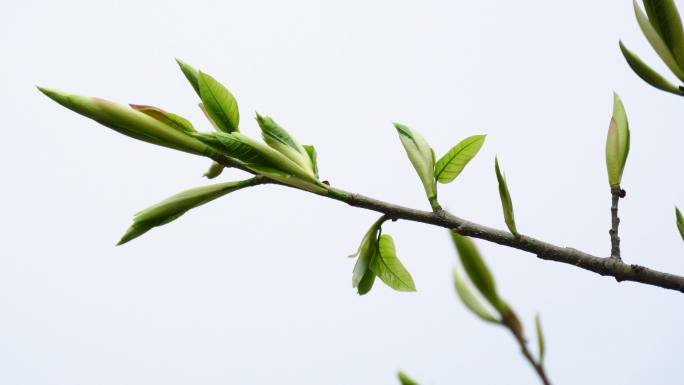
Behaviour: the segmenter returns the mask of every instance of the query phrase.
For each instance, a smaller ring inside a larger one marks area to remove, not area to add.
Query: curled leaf
[[[662,39],[670,50],[681,68],[684,63],[684,33],[680,16],[673,0],[644,0],[644,5],[649,21],[658,34]]]
[[[682,214],[678,208],[676,206],[676,220],[678,229],[683,240],[684,240],[684,218]]]
[[[312,176],[315,176],[315,170],[309,155],[306,150],[294,137],[271,118],[267,116],[263,116],[257,113],[256,119],[261,129],[264,142],[297,164],[303,169],[309,171]]]
[[[386,284],[393,289],[398,291],[411,292],[416,291],[414,282],[410,274],[397,257],[394,243],[392,237],[387,234],[382,234],[379,238],[377,248],[377,253],[371,260],[369,266],[372,271],[376,275]]]
[[[674,74],[682,81],[684,81],[684,72],[679,65],[668,46],[641,9],[636,1],[633,2],[636,17],[639,25],[644,35],[661,59]]]
[[[682,96],[683,91],[670,82],[641,60],[638,56],[627,49],[624,44],[620,41],[620,48],[622,53],[631,69],[643,80],[647,83],[656,88],[665,91]]]
[[[190,189],[172,196],[159,203],[149,207],[135,214],[133,223],[126,232],[117,245],[121,245],[131,240],[140,236],[153,228],[166,224],[180,217],[188,211],[225,195],[229,193],[255,184],[255,179],[251,178],[243,181],[222,183]]]
[[[511,232],[515,237],[520,237],[516,227],[513,208],[512,202],[508,188],[505,178],[500,171],[498,160],[495,156],[495,171],[498,183],[498,187],[504,215],[505,222],[507,226]]]
[[[503,314],[508,309],[505,303],[500,299],[498,295],[494,278],[480,254],[471,239],[465,236],[459,234],[452,229],[450,232],[462,264],[468,276],[483,297],[498,311]]]
[[[216,162],[212,162],[209,168],[203,175],[205,177],[209,179],[213,179],[217,177],[221,174],[225,167],[222,165]]]
[[[386,219],[386,217],[382,216],[372,224],[363,237],[358,249],[355,254],[349,256],[353,258],[358,257],[352,273],[352,287],[357,288],[359,287],[361,282],[365,281],[364,289],[368,289],[363,293],[359,290],[359,294],[363,294],[368,292],[372,286],[375,276],[369,266],[372,260],[375,256],[377,252],[377,242],[382,224]],[[370,271],[370,275],[366,274]]]
[[[239,121],[239,114],[237,102],[231,92],[219,82],[211,76],[199,71],[198,78],[199,93],[205,110],[211,121],[223,132],[230,133],[238,131]]]
[[[437,197],[435,176],[434,172],[435,166],[434,153],[428,143],[419,133],[400,123],[393,123],[399,135],[402,144],[413,166],[420,178],[428,198],[434,207]]]
[[[188,120],[176,114],[168,112],[156,107],[151,106],[130,104],[130,107],[147,115],[171,127],[184,132],[192,133],[197,132]]]
[[[611,187],[617,187],[620,185],[622,176],[628,155],[630,146],[630,134],[629,127],[624,107],[618,95],[614,93],[614,100],[613,115],[611,119],[606,144],[606,164]]]
[[[435,166],[435,178],[441,183],[448,183],[452,181],[462,172],[465,167],[477,154],[481,148],[485,140],[486,135],[473,135],[463,140],[451,149],[441,158],[437,162]]]
[[[318,180],[319,176],[319,173],[317,163],[317,153],[313,145],[303,145],[304,148],[308,155],[312,165],[315,176]]]
[[[456,269],[453,269],[453,276],[456,292],[463,303],[471,312],[483,320],[492,323],[500,323],[502,322],[492,315],[477,298],[468,287],[465,281],[461,278]]]

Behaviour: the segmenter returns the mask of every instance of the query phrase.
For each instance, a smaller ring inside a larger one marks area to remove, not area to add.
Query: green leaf
[[[173,128],[143,113],[132,108],[99,98],[81,96],[41,87],[37,87],[41,92],[63,106],[74,111],[118,132],[136,139],[190,153],[198,155],[210,156],[217,153],[213,149],[195,138],[188,133]]]
[[[498,183],[499,193],[502,205],[505,222],[507,226],[511,232],[516,238],[519,237],[519,234],[516,227],[513,206],[510,194],[507,185],[505,178],[500,171],[498,160],[495,156],[495,171]]]
[[[639,25],[644,35],[661,59],[667,66],[680,80],[684,81],[684,72],[680,67],[669,48],[648,19],[635,0],[634,3],[634,10]]]
[[[434,154],[431,148],[425,139],[415,131],[406,126],[399,123],[393,123],[399,135],[402,144],[414,168],[418,174],[421,180],[428,198],[432,203],[436,201],[436,186],[434,172]]]
[[[618,95],[614,93],[614,100],[613,115],[610,124],[606,144],[606,164],[611,187],[619,187],[630,147],[630,134],[629,127],[624,107]]]
[[[453,269],[453,275],[454,283],[457,294],[463,303],[470,311],[483,320],[492,323],[502,323],[490,313],[470,290],[465,281],[461,278],[456,269]]]
[[[216,162],[212,162],[209,169],[203,174],[203,176],[209,179],[213,179],[219,176],[223,171],[225,167],[222,165]]]
[[[371,259],[370,268],[383,282],[393,289],[398,291],[411,292],[416,291],[414,282],[410,274],[397,257],[394,243],[392,237],[387,234],[383,234],[379,237],[376,256]]]
[[[470,279],[483,297],[500,313],[504,313],[508,308],[498,295],[494,278],[480,254],[471,239],[465,236],[459,234],[453,230],[450,230],[451,235],[463,266]]]
[[[538,346],[539,360],[539,363],[543,363],[545,355],[545,341],[544,336],[541,325],[539,314],[537,314],[535,318],[535,324]]]
[[[366,272],[360,281],[357,287],[357,291],[359,295],[364,295],[370,292],[373,286],[376,276],[371,270],[367,270]]]
[[[175,59],[184,75],[198,95],[199,97],[200,93],[198,81],[198,71],[194,68],[188,64],[177,58]]]
[[[676,86],[670,82],[646,64],[636,55],[627,49],[621,41],[619,44],[623,55],[625,58],[628,64],[637,75],[643,80],[655,88],[681,96],[683,92]]]
[[[676,206],[676,216],[677,226],[681,236],[684,241],[684,218],[682,214],[678,208]]]
[[[156,107],[151,106],[130,104],[130,107],[147,115],[171,127],[184,132],[192,133],[197,132],[188,120],[176,114],[168,112]]]
[[[403,372],[399,371],[397,374],[401,385],[419,385],[419,384]]]
[[[187,190],[170,197],[159,203],[145,209],[135,214],[133,223],[126,232],[117,245],[121,245],[131,240],[140,236],[153,228],[166,224],[178,218],[190,210],[237,190],[254,185],[256,180],[253,178],[236,182],[230,182],[200,187]]]
[[[474,135],[463,140],[446,153],[443,157],[438,160],[435,167],[435,175],[438,182],[446,184],[454,180],[462,171],[469,162],[477,155],[485,140],[486,135]]]
[[[302,145],[283,128],[271,118],[267,116],[263,116],[257,113],[256,119],[261,129],[264,141],[272,148],[276,150],[300,166],[304,170],[310,171],[311,175],[315,176],[314,168],[308,153]]]
[[[198,81],[200,96],[205,110],[212,122],[216,124],[221,131],[228,133],[239,131],[239,112],[237,103],[234,97],[230,91],[220,83],[212,77],[200,71],[199,70]]]
[[[304,148],[311,162],[315,176],[318,180],[319,176],[319,172],[317,164],[317,153],[313,145],[303,145]]]
[[[371,261],[377,252],[377,242],[382,224],[386,220],[386,216],[382,216],[372,224],[365,234],[355,254],[350,255],[350,258],[358,257],[352,273],[352,287],[357,288],[363,280],[363,279],[371,269],[369,267]],[[375,276],[373,273],[372,281],[370,283],[371,287]],[[367,281],[371,278],[366,278]]]
[[[644,0],[644,4],[647,15],[651,24],[670,50],[681,68],[684,63],[684,33],[680,16],[673,0]]]

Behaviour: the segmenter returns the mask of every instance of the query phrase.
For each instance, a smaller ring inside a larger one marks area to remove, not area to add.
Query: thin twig
[[[527,342],[524,337],[519,335],[512,330],[511,330],[517,341],[520,347],[521,351],[523,355],[534,369],[537,374],[544,385],[552,385],[546,374],[545,369],[542,363],[535,360],[527,346]]]
[[[619,236],[618,231],[620,220],[618,216],[618,209],[619,199],[624,196],[625,192],[619,186],[611,188],[612,201],[611,208],[611,228],[609,232],[611,240],[611,257],[621,262],[620,244],[620,240]]]

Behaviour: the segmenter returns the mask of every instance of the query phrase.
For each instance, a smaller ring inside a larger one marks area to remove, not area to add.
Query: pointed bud
[[[606,144],[606,163],[609,179],[610,187],[617,187],[620,185],[622,176],[628,155],[630,146],[630,134],[629,127],[624,107],[618,95],[614,93],[614,100],[613,115],[611,119]]]

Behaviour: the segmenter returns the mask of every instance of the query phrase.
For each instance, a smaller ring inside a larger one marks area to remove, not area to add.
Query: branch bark
[[[620,188],[620,186],[611,188],[612,203],[611,204],[611,230],[609,230],[611,241],[611,257],[621,262],[620,244],[620,240],[619,236],[618,231],[620,220],[618,216],[618,209],[619,199],[625,195],[625,191]]]
[[[461,234],[532,253],[541,259],[564,263],[605,276],[614,277],[618,282],[630,281],[677,291],[684,293],[684,277],[651,269],[635,264],[627,264],[616,258],[595,256],[573,248],[554,245],[522,234],[517,238],[508,232],[478,224],[458,217],[442,209],[434,212],[421,210],[405,207],[358,194],[331,187],[327,193],[316,194],[343,202],[351,206],[370,210],[385,214],[392,220],[405,220],[423,223],[454,230]],[[244,166],[229,158],[214,159],[227,167],[234,167],[255,174]],[[274,181],[262,176],[257,176],[259,180],[258,184],[276,184],[297,189],[299,188]]]

